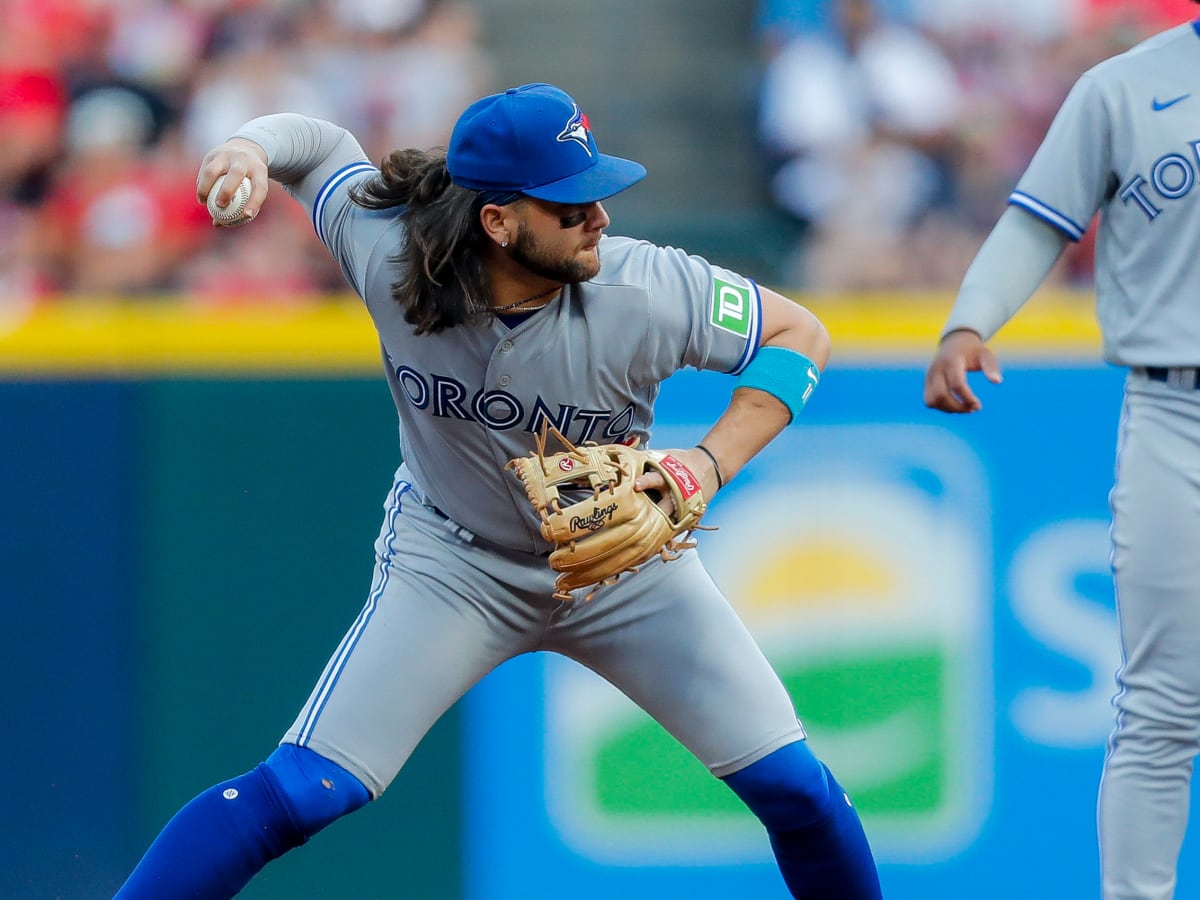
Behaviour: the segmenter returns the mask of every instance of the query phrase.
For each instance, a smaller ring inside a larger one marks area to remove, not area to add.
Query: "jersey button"
[[[498,384],[502,387],[509,385],[512,379],[506,375],[502,375],[498,380]]]
[[[510,351],[513,347],[513,342],[505,340],[501,345],[501,351]]]

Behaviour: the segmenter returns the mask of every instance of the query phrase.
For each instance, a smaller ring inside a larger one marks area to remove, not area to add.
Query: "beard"
[[[577,284],[587,281],[599,272],[598,251],[596,258],[583,261],[553,255],[540,244],[529,230],[522,226],[518,228],[516,239],[510,249],[510,257],[524,268],[537,275],[566,284]]]

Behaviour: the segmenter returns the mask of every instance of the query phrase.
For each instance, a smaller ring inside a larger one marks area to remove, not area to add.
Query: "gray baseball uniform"
[[[1200,25],[1189,24],[1170,29],[1092,68],[1076,83],[1009,201],[1077,241],[1099,211],[1095,295],[1105,360],[1129,368],[1118,440],[1116,482],[1111,494],[1113,555],[1122,659],[1117,675],[1116,724],[1111,737],[1099,796],[1099,828],[1105,900],[1164,900],[1174,895],[1176,863],[1187,824],[1192,763],[1200,747],[1200,516],[1200,252],[1199,176],[1200,172]],[[981,251],[946,328],[971,327],[986,339],[1029,297],[995,256]],[[995,247],[1025,238],[1002,217]]]
[[[403,459],[385,508],[372,591],[285,740],[312,748],[357,775],[376,797],[389,784],[426,731],[469,687],[503,661],[528,651],[549,650],[569,656],[603,675],[656,718],[718,776],[730,774],[804,736],[790,699],[751,637],[691,552],[672,562],[654,561],[585,604],[556,602],[545,542],[520,483],[503,469],[509,459],[528,454],[543,419],[574,441],[649,440],[653,404],[661,381],[683,366],[737,373],[748,364],[760,340],[758,296],[753,282],[682,252],[624,238],[603,238],[600,274],[583,284],[569,286],[548,308],[521,320],[492,320],[416,337],[391,293],[404,226],[394,211],[370,212],[350,202],[347,189],[375,172],[352,136],[327,124],[286,114],[258,120],[237,133],[268,148],[272,173],[312,214],[315,229],[365,303],[380,335],[386,371],[399,416]]]

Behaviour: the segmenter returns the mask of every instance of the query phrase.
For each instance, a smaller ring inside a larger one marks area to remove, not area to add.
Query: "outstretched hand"
[[[970,413],[982,409],[982,404],[968,384],[967,372],[980,371],[993,384],[1001,383],[1002,377],[996,358],[976,332],[964,328],[950,333],[943,338],[926,372],[924,386],[924,402],[928,407],[950,413]]]
[[[266,152],[257,144],[246,139],[233,138],[211,150],[204,157],[197,176],[196,194],[199,202],[205,205],[209,193],[217,179],[228,174],[217,197],[218,206],[224,207],[230,202],[237,187],[243,177],[249,177],[251,184],[251,193],[243,214],[251,219],[257,215],[267,196],[269,182]]]

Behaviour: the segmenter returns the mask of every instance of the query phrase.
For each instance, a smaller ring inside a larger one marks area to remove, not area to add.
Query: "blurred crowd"
[[[761,0],[757,24],[764,73],[758,115],[760,140],[769,173],[769,197],[796,227],[795,250],[783,266],[786,283],[816,291],[923,289],[955,287],[994,222],[1074,81],[1088,68],[1157,31],[1196,18],[1200,10],[1187,0],[1010,0],[994,5],[961,0]],[[1094,229],[1064,255],[1051,283],[1085,287],[1091,280]]]
[[[63,295],[151,299],[182,294],[202,303],[227,303],[251,297],[282,303],[302,302],[344,288],[342,277],[320,248],[297,203],[268,203],[254,227],[237,232],[215,228],[194,196],[197,167],[205,152],[254,115],[290,109],[328,118],[352,129],[375,161],[397,146],[444,145],[455,117],[489,79],[473,7],[450,0],[0,0],[0,289],[0,305],[27,304]]]
[[[0,307],[10,308],[64,295],[154,299],[181,295],[199,303],[233,303],[249,297],[287,305],[344,291],[343,278],[319,246],[296,203],[268,203],[253,228],[234,232],[213,227],[194,195],[195,172],[203,154],[256,114],[293,109],[349,126],[375,161],[395,147],[444,145],[456,115],[474,98],[495,89],[474,0],[0,0]],[[796,231],[795,249],[779,268],[791,288],[830,291],[950,287],[959,281],[1073,81],[1089,66],[1155,31],[1198,14],[1189,0],[1014,0],[988,5],[969,0],[758,0],[756,31],[762,76],[757,115],[770,201]],[[1090,279],[1091,247],[1088,241],[1068,252],[1057,278],[1079,284]]]

